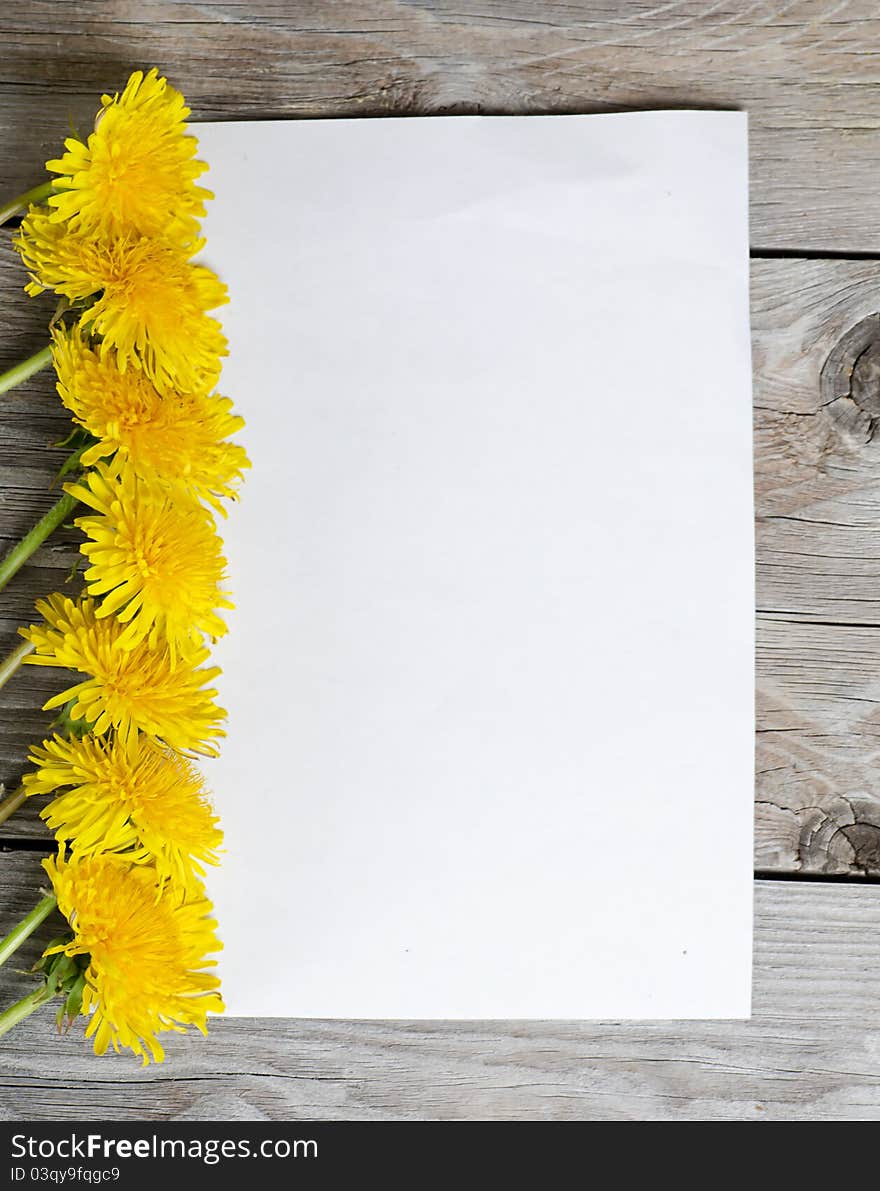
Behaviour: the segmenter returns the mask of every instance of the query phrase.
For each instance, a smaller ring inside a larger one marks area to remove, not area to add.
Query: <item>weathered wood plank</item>
[[[815,872],[880,871],[880,782],[876,762],[880,715],[880,440],[874,437],[874,413],[880,410],[880,379],[870,338],[857,344],[832,377],[824,365],[846,333],[880,308],[880,266],[872,262],[755,261],[751,280],[755,386],[758,643],[758,695],[756,867]],[[880,336],[872,326],[873,343],[880,348]]]
[[[28,1120],[201,1119],[259,1120],[432,1118],[688,1119],[821,1120],[840,1118],[880,1120],[877,1020],[880,1001],[880,886],[778,881],[756,883],[755,1016],[750,1022],[579,1023],[575,1022],[412,1022],[226,1021],[215,1025],[209,1038],[171,1038],[166,1066],[142,1070],[131,1056],[94,1057],[78,1031],[58,1039],[49,1008],[0,1042],[0,1116]],[[0,853],[0,931],[5,931],[37,894],[38,856]],[[0,1004],[26,992],[27,977],[5,975],[0,983]],[[21,964],[33,962],[39,948],[30,946]]]
[[[340,3],[168,3],[163,0],[85,0],[75,5],[44,5],[7,0],[0,15],[0,176],[12,191],[32,185],[43,159],[54,154],[68,117],[77,128],[88,128],[98,91],[118,88],[132,68],[156,62],[186,91],[198,119],[340,116],[457,112],[564,112],[671,106],[742,107],[752,116],[752,243],[767,247],[880,251],[880,226],[875,218],[876,162],[880,154],[880,92],[876,51],[880,14],[871,0],[805,0],[781,6],[768,0],[721,7],[692,0],[659,4],[646,0],[471,0],[362,0]]]
[[[880,872],[880,780],[877,773],[877,753],[880,742],[880,629],[806,624],[763,617],[759,619],[758,727],[755,860],[758,871],[787,870],[817,873]]]

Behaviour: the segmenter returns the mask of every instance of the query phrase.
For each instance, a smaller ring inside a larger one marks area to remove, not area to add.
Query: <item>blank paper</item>
[[[657,112],[603,116],[422,118],[217,124],[197,128],[215,196],[207,222],[207,258],[229,285],[232,303],[221,312],[232,350],[220,384],[248,421],[243,439],[254,466],[223,531],[237,607],[218,650],[229,735],[208,773],[226,831],[226,858],[209,880],[226,946],[221,967],[230,1014],[360,1018],[660,1018],[748,1016],[750,1005],[753,754],[753,563],[746,116],[737,113]]]

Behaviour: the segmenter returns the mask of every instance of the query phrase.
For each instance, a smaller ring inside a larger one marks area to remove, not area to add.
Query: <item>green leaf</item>
[[[85,719],[78,719],[73,716],[72,711],[76,702],[75,698],[67,702],[50,726],[53,731],[70,739],[80,739],[90,731],[90,724]]]
[[[61,1011],[59,1013],[62,1021],[66,1016],[68,1030],[82,1010],[82,1000],[85,983],[84,975],[82,973],[71,985]]]
[[[54,480],[54,484],[58,485],[65,476],[82,471],[81,461],[83,454],[99,441],[92,434],[80,426],[76,426],[65,439],[52,445],[58,448],[69,447],[73,448],[71,453],[63,463]]]

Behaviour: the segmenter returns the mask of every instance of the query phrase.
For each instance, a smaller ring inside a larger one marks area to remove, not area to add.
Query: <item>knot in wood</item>
[[[850,793],[833,797],[823,811],[811,807],[816,813],[805,818],[798,845],[798,856],[801,871],[835,873],[858,872],[868,876],[880,874],[880,804],[870,793]]]
[[[837,431],[852,446],[862,446],[872,441],[880,416],[880,313],[875,313],[863,319],[844,334],[829,354],[820,374],[820,393],[821,405],[831,419]]]
[[[840,833],[852,851],[851,867],[868,875],[880,873],[880,828],[876,824],[862,821],[843,828]]]

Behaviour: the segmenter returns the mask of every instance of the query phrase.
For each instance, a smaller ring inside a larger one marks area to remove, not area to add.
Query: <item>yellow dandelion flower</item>
[[[88,736],[78,739],[49,738],[31,750],[29,760],[36,768],[22,779],[27,795],[56,795],[40,814],[61,844],[68,840],[75,855],[90,855],[128,850],[128,860],[154,864],[159,877],[190,887],[204,872],[204,864],[217,864],[222,834],[206,794],[203,777],[191,763],[140,734],[133,748],[125,748],[118,739]]]
[[[65,152],[59,159],[47,161],[47,169],[59,175],[54,184],[57,192],[48,199],[54,221],[64,221],[72,231],[110,239],[128,235],[178,239],[186,243],[198,237],[198,219],[205,215],[205,200],[214,196],[194,182],[208,167],[195,159],[197,140],[186,132],[186,120],[190,113],[184,99],[154,68],[145,75],[139,71],[131,75],[121,95],[103,95],[94,130],[84,142],[76,137],[65,140]]]
[[[81,1012],[90,1017],[85,1036],[94,1039],[94,1051],[101,1055],[109,1048],[128,1048],[144,1060],[161,1062],[165,1056],[157,1035],[170,1031],[181,1033],[191,1026],[207,1033],[207,1015],[224,1011],[217,976],[209,971],[217,962],[207,957],[223,948],[217,937],[212,905],[203,893],[161,884],[153,866],[133,865],[121,856],[67,857],[63,854],[43,861],[60,909],[72,929],[73,939],[46,949],[45,955],[88,956]]]
[[[128,244],[117,244],[111,252],[111,266],[101,296],[82,316],[83,323],[92,327],[102,338],[101,353],[114,349],[117,363],[124,371],[127,360],[137,363],[161,392],[178,389],[204,392],[214,387],[219,376],[222,356],[227,355],[227,346],[218,321],[205,313],[228,301],[226,288],[209,268],[191,263],[185,256],[147,239]]]
[[[64,225],[53,222],[45,208],[31,205],[13,242],[30,274],[25,289],[30,296],[37,296],[47,289],[51,289],[73,301],[80,301],[90,297],[102,288],[101,278],[96,275],[99,270],[100,247],[96,241],[72,235]]]
[[[90,563],[84,574],[91,596],[103,597],[96,609],[98,619],[113,615],[127,627],[116,643],[127,650],[146,638],[152,649],[167,641],[174,662],[179,652],[186,656],[204,647],[204,634],[215,640],[227,631],[217,609],[235,607],[223,588],[226,563],[211,515],[195,498],[175,493],[155,481],[140,480],[128,466],[115,472],[100,462],[81,482],[64,485],[67,492],[98,514],[78,518],[75,523],[88,539],[80,548]]]
[[[122,372],[130,366],[142,369],[161,393],[177,390],[206,393],[215,385],[228,346],[218,321],[207,313],[229,300],[225,286],[209,268],[192,262],[191,257],[203,247],[202,240],[183,250],[167,242],[141,238],[125,238],[109,242],[73,233],[38,208],[31,207],[14,242],[31,277],[26,289],[32,296],[50,288],[75,303],[94,298],[80,313],[80,326],[90,328],[101,337],[100,355],[112,357]]]
[[[98,618],[95,602],[87,596],[75,602],[57,593],[35,604],[45,622],[18,630],[36,649],[25,659],[26,663],[76,670],[88,676],[48,701],[43,708],[50,711],[74,699],[71,716],[87,721],[95,735],[103,735],[114,728],[128,748],[135,748],[138,729],[180,752],[217,756],[216,739],[225,735],[220,726],[226,713],[215,704],[216,690],[206,685],[217,677],[220,668],[202,666],[209,653],[204,647],[174,664],[167,649],[152,649],[146,640],[127,650],[120,647],[119,638],[126,630],[116,617]]]
[[[244,470],[250,466],[243,446],[225,441],[243,427],[244,420],[232,412],[232,402],[225,396],[172,392],[162,395],[141,371],[119,372],[113,352],[101,357],[78,328],[57,327],[53,331],[53,358],[59,395],[77,422],[99,441],[82,455],[83,466],[90,467],[100,459],[115,456],[112,466],[127,464],[142,478],[158,480],[183,488],[220,511],[222,498],[234,498]]]

